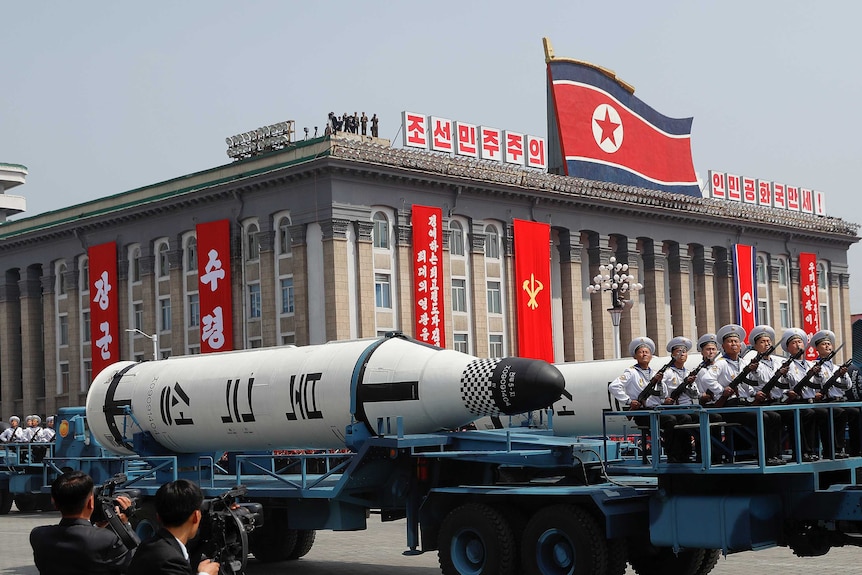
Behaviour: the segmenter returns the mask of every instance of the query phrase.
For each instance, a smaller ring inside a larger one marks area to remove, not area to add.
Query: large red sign
[[[554,361],[551,303],[550,254],[550,224],[514,219],[515,280],[518,332],[518,355],[527,358],[541,359],[550,362]]]
[[[443,276],[442,257],[442,212],[440,208],[412,205],[413,244],[413,274],[415,317],[415,336],[418,340],[441,347],[445,347],[445,335],[443,313],[443,299],[442,280]]]
[[[117,290],[117,254],[115,241],[98,245],[88,248],[89,270],[89,288],[92,299],[90,307],[91,333],[91,350],[92,372],[94,376],[106,367],[120,360],[119,311],[119,298]]]
[[[757,302],[755,273],[756,257],[754,247],[735,243],[733,250],[734,273],[736,292],[737,314],[738,321],[747,334],[758,324],[756,315],[757,309],[756,302]],[[748,334],[744,341],[748,342]]]
[[[808,336],[809,340],[819,329],[819,310],[816,254],[802,252],[799,257],[800,271],[800,298],[802,310],[802,328]],[[806,359],[816,359],[818,355],[815,348],[809,347],[806,352]]]
[[[199,297],[201,321],[201,353],[232,350],[232,298],[230,256],[230,220],[220,220],[196,225],[198,255]]]

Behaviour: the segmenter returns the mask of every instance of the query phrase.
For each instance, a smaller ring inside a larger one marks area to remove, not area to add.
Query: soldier
[[[708,333],[698,338],[697,347],[704,359],[705,365],[697,374],[695,382],[699,395],[699,402],[705,406],[713,402],[715,398],[721,394],[723,389],[717,380],[720,367],[716,362],[719,357],[719,349],[716,334]],[[710,432],[712,437],[713,445],[719,446],[723,445],[721,428],[715,425]],[[723,416],[710,410],[708,420],[712,423],[719,423],[724,421]],[[712,463],[721,463],[721,453],[713,452]]]
[[[673,394],[681,385],[685,385],[684,390],[678,393],[678,398],[675,402],[669,397],[665,400],[665,404],[693,405],[698,397],[697,389],[690,384],[694,383],[694,379],[689,379],[689,371],[685,366],[690,351],[693,345],[690,339],[679,336],[669,340],[666,348],[675,361],[664,374],[663,382],[666,386],[669,394]]]
[[[636,364],[628,368],[615,380],[609,384],[609,390],[614,397],[631,410],[637,410],[642,407],[657,408],[669,397],[666,385],[660,379],[655,386],[653,393],[648,396],[642,406],[638,398],[654,377],[659,374],[648,365],[655,351],[654,341],[647,337],[634,338],[629,347],[629,353],[636,360]],[[690,415],[667,413],[659,416],[662,433],[668,453],[668,462],[673,463],[688,462],[691,454],[690,434],[675,429],[676,425],[691,423]],[[649,418],[645,416],[634,416],[634,420],[638,426],[649,426]]]
[[[377,138],[379,133],[378,126],[379,120],[375,112],[371,119],[371,133],[372,137]]]
[[[368,118],[365,113],[366,112],[363,112],[360,119],[361,127],[361,135],[365,136],[367,131]]]
[[[785,394],[790,402],[813,402],[816,396],[815,390],[806,386],[800,391],[801,395],[797,395],[793,388],[805,377],[811,367],[810,363],[803,356],[791,362],[787,373],[784,377],[788,384],[788,389]],[[784,331],[781,342],[781,346],[789,356],[794,356],[800,351],[806,349],[808,342],[808,336],[803,330],[796,328],[790,328]],[[802,436],[803,462],[812,462],[820,459],[816,453],[817,445],[814,425],[809,431],[803,424]],[[809,410],[818,426],[824,425],[828,426],[828,411],[823,408],[813,408]],[[803,417],[802,412],[799,417]]]
[[[14,415],[9,418],[10,427],[2,432],[0,435],[0,442],[7,443],[19,443],[26,442],[25,434],[25,430],[19,427],[20,418]]]
[[[848,457],[845,449],[845,428],[849,422],[850,428],[850,454],[855,456],[860,454],[860,410],[856,407],[842,407],[832,407],[832,413],[835,437],[835,458],[840,459]],[[813,379],[816,385],[820,385],[823,397],[821,401],[830,402],[840,402],[845,401],[845,393],[851,389],[853,383],[848,374],[848,367],[837,365],[831,359],[821,362],[819,373]],[[820,330],[812,336],[812,343],[821,358],[827,358],[833,351],[835,344],[835,333],[829,330]],[[827,390],[823,391],[822,387],[834,377],[836,379]],[[828,434],[820,440],[826,442]]]

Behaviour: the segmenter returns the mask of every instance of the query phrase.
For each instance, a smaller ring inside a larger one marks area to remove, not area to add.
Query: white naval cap
[[[811,340],[812,345],[816,347],[821,341],[829,339],[834,348],[835,344],[835,335],[833,331],[827,330],[820,330],[813,335]]]
[[[728,324],[719,329],[717,333],[717,338],[719,342],[722,342],[729,337],[737,337],[741,341],[745,340],[746,333],[745,329],[736,324]]]
[[[645,346],[649,349],[651,354],[655,354],[656,347],[654,341],[648,337],[640,337],[633,339],[629,345],[629,355],[634,356],[640,347]]]
[[[752,344],[756,343],[758,338],[764,336],[764,335],[770,338],[770,339],[774,344],[776,342],[774,329],[770,326],[766,325],[759,325],[754,327],[751,331],[749,335],[749,339]]]
[[[35,421],[37,425],[41,424],[41,417],[38,415],[31,415],[29,418]]]
[[[685,337],[681,336],[677,336],[670,340],[667,345],[666,348],[667,351],[672,353],[676,348],[682,347],[687,351],[691,350],[693,344],[691,340]]]
[[[708,333],[703,335],[698,339],[697,344],[697,349],[702,350],[704,346],[710,343],[714,344],[718,347],[718,343],[716,334]]]
[[[803,345],[807,345],[808,341],[808,337],[806,333],[801,329],[797,328],[790,328],[784,331],[781,341],[781,347],[787,352],[787,346],[792,339],[798,338],[802,340]]]
[[[9,420],[10,423],[15,422],[20,423],[20,419],[18,416],[14,415],[12,415]]]

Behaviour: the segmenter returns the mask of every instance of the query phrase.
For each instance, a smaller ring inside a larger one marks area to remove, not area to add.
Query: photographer
[[[125,572],[133,554],[111,529],[99,528],[91,524],[90,519],[95,509],[94,484],[91,477],[81,471],[73,471],[59,476],[52,482],[51,493],[55,507],[61,512],[62,518],[59,524],[37,527],[30,532],[30,543],[33,549],[35,563],[41,575],[76,575],[117,574]],[[131,507],[131,502],[127,497],[119,496],[117,513],[123,522],[128,522],[121,510]]]
[[[191,566],[187,544],[197,533],[200,527],[202,516],[201,506],[203,501],[202,492],[197,485],[187,480],[180,479],[160,486],[155,496],[154,502],[157,515],[162,527],[154,536],[141,544],[128,570],[128,575],[192,575],[196,574],[218,575],[220,564],[206,559],[197,564],[196,570]]]

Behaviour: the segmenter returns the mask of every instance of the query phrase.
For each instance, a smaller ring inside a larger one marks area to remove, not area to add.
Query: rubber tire
[[[30,513],[36,511],[36,498],[34,494],[26,493],[14,495],[15,504],[20,513]]]
[[[438,538],[438,558],[443,575],[513,575],[517,572],[514,557],[514,537],[510,526],[501,513],[497,510],[484,504],[469,503],[453,509],[444,519],[441,525]]]
[[[527,524],[527,516],[518,509],[514,507],[498,504],[493,506],[504,518],[508,524],[512,532],[513,538],[513,562],[518,567],[521,563],[520,555],[521,543],[523,538],[523,534]]]
[[[258,561],[265,563],[280,562],[288,559],[293,552],[297,541],[297,530],[287,528],[287,511],[283,509],[272,509],[264,514],[264,522],[262,526],[254,530],[249,536],[249,547],[252,553]]]
[[[10,512],[13,502],[13,495],[5,488],[0,491],[0,515],[6,515]]]
[[[530,575],[606,575],[608,567],[608,543],[604,535],[604,531],[593,517],[582,508],[574,505],[556,505],[542,508],[530,519],[524,532],[521,550],[523,573]]]
[[[627,544],[625,539],[620,538],[608,541],[608,558],[607,575],[624,575],[627,569],[628,557],[628,553]]]
[[[717,564],[722,555],[722,549],[706,549],[704,552],[704,558],[694,575],[708,575]]]
[[[638,575],[666,575],[672,573],[676,575],[696,575],[704,563],[704,557],[706,550],[701,548],[687,549],[680,550],[678,554],[674,553],[672,548],[665,547],[657,549],[654,553],[646,554],[630,557],[630,562],[633,569]]]
[[[312,530],[296,530],[296,539],[293,551],[288,555],[286,559],[291,560],[296,560],[306,555],[312,549],[316,536],[316,531]]]

